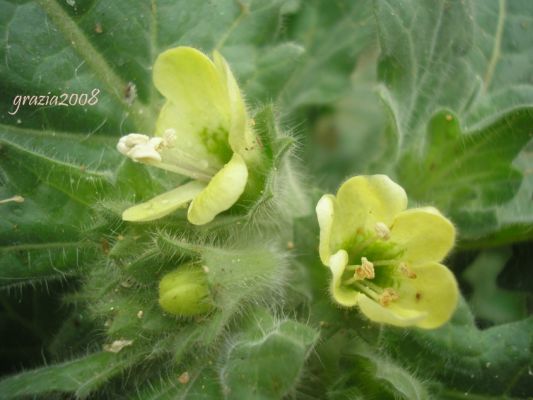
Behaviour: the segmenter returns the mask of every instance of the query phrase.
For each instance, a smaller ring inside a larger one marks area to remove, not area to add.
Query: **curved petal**
[[[316,212],[320,230],[319,254],[322,262],[324,265],[329,266],[329,261],[332,251],[330,246],[331,238],[331,232],[334,220],[335,204],[335,196],[328,194],[322,196],[322,197],[317,204],[316,208]]]
[[[459,294],[458,286],[454,274],[445,266],[439,263],[433,262],[411,268],[418,276],[414,279],[405,279],[400,282],[400,286],[397,288],[400,298],[396,303],[398,307],[423,312],[427,312],[427,317],[418,323],[417,326],[428,329],[436,328],[447,322],[452,315],[457,305]]]
[[[455,229],[452,223],[438,212],[439,211],[431,207],[412,209],[399,213],[393,221],[391,229],[391,241],[398,244],[406,250],[402,258],[413,263],[419,263],[436,262],[441,261],[452,248],[455,240]]]
[[[211,180],[206,187],[192,202],[188,211],[188,219],[192,224],[199,225],[205,224],[213,220],[215,216],[231,207],[239,198],[244,191],[247,182],[248,172],[245,162],[240,155],[234,153],[232,158]]]
[[[358,292],[355,290],[346,288],[341,285],[342,280],[342,276],[348,263],[348,253],[344,250],[340,250],[329,258],[329,267],[332,273],[332,278],[330,286],[331,295],[337,303],[343,306],[350,307],[355,306],[357,303]]]
[[[229,138],[229,143],[232,150],[242,156],[248,165],[259,158],[260,153],[260,149],[246,112],[246,106],[237,83],[233,75],[229,66],[226,61],[219,52],[215,51],[213,57],[215,65],[225,82],[230,103],[231,114],[231,118]]]
[[[403,188],[394,182],[387,175],[373,175],[369,176],[356,176],[343,183],[336,196],[338,206],[332,231],[333,247],[342,247],[348,241],[352,240],[358,228],[374,231],[377,222],[383,223],[387,226],[391,224],[395,215],[407,208],[407,197]]]
[[[163,52],[157,57],[153,69],[154,84],[162,95],[183,111],[192,111],[195,115],[191,119],[198,118],[208,122],[202,126],[219,125],[223,122],[226,127],[229,127],[230,105],[226,85],[214,63],[203,53],[191,47],[177,47]]]
[[[415,279],[404,278],[396,289],[399,298],[386,307],[382,306],[369,298],[359,298],[359,305],[363,313],[371,320],[398,326],[416,326],[426,329],[435,329],[448,321],[456,308],[459,294],[457,284],[453,273],[443,265],[436,263],[431,263],[417,268],[413,268],[417,275]]]
[[[231,104],[228,94],[225,78],[211,60],[198,50],[188,47],[178,47],[166,51],[160,54],[155,62],[153,75],[156,88],[167,98],[168,102],[159,118],[156,129],[156,134],[163,137],[169,129],[175,131],[177,146],[186,145],[189,140],[193,149],[199,151],[198,142],[207,149],[210,154],[214,154],[220,159],[221,165],[228,161],[231,155],[228,137],[231,126]]]
[[[124,221],[138,222],[151,221],[167,215],[179,208],[185,205],[197,195],[205,188],[205,184],[198,181],[191,181],[177,188],[157,196],[148,201],[129,208],[123,212],[122,217]]]
[[[416,325],[426,317],[427,313],[414,310],[400,308],[393,304],[385,307],[361,293],[358,297],[358,304],[362,312],[366,317],[375,322],[388,324],[401,327],[404,327]]]

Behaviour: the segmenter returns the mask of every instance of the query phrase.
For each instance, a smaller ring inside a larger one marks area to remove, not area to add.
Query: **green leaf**
[[[321,380],[310,379],[300,386],[305,387],[307,393],[323,393],[320,398],[327,398],[332,400],[351,399],[406,399],[429,399],[430,395],[425,381],[415,368],[410,368],[404,360],[395,361],[388,356],[381,345],[374,343],[379,336],[379,328],[365,320],[359,319],[350,311],[346,316],[346,324],[339,330],[342,317],[330,322],[321,321],[321,340],[315,350],[317,356],[312,359],[309,369],[320,373]],[[367,341],[363,336],[367,336],[371,341]],[[331,317],[331,310],[326,318]]]
[[[359,53],[374,42],[371,2],[366,0],[343,0],[334,2],[319,0],[302,1],[297,14],[291,16],[289,27],[288,37],[301,46],[305,51],[296,62],[296,67],[291,71],[278,95],[282,110],[287,114],[292,111],[303,106],[328,104],[339,98],[345,91],[349,82],[349,77],[353,69]]]
[[[105,352],[101,352],[63,363],[45,367],[6,378],[0,381],[0,394],[2,398],[9,399],[24,396],[47,394],[55,392],[63,392],[72,393],[79,397],[84,398],[129,366],[139,358],[131,355],[116,354]]]
[[[366,347],[360,347],[356,353],[370,361],[374,370],[374,379],[384,386],[389,386],[396,398],[398,396],[406,400],[419,400],[430,399],[429,393],[418,378],[412,373],[390,360],[379,356],[374,349]]]
[[[221,388],[214,369],[205,365],[206,360],[201,360],[204,365],[197,363],[190,368],[179,370],[175,370],[172,375],[165,379],[159,379],[148,387],[142,385],[140,390],[135,398],[139,400],[208,400],[221,398]],[[185,376],[182,374],[187,374],[188,378],[186,383],[183,379],[181,384],[177,378]]]
[[[316,113],[310,113],[309,118],[312,122],[309,123],[310,134],[304,149],[311,160],[312,175],[317,176],[322,188],[326,189],[330,192],[336,191],[340,182],[350,175],[365,173],[386,172],[392,168],[391,162],[394,158],[396,143],[395,137],[387,127],[388,116],[375,89],[377,84],[376,67],[376,48],[359,55],[357,67],[352,74],[349,86],[343,96],[334,104],[334,108],[320,114],[317,119]]]
[[[62,130],[87,134],[94,132],[99,134],[103,131],[108,133],[132,130],[132,122],[142,128],[151,118],[140,118],[151,114],[138,96],[130,103],[124,95],[129,81],[140,87],[139,74],[148,82],[149,73],[137,63],[128,62],[123,58],[127,49],[126,44],[140,40],[145,41],[142,30],[129,29],[132,25],[111,24],[107,17],[116,20],[118,10],[107,6],[107,13],[102,13],[100,1],[87,10],[77,10],[70,6],[64,8],[55,0],[44,0],[39,2],[27,2],[23,4],[12,2],[4,2],[5,15],[1,30],[4,41],[1,52],[6,61],[0,69],[3,97],[0,105],[2,123],[28,128]],[[95,97],[96,105],[85,105],[40,107],[24,105],[14,116],[6,113],[14,110],[13,101],[17,95],[39,95],[60,96],[63,92],[69,97],[72,93],[92,95],[94,90],[99,91]],[[138,3],[120,12],[120,17],[142,20],[142,9],[149,10]],[[112,42],[101,40],[111,34],[116,39]],[[69,11],[73,14],[84,14],[83,22],[74,15],[69,15]],[[97,33],[99,25],[104,32]],[[144,62],[152,64],[146,56]],[[118,41],[122,46],[114,46]]]
[[[478,89],[478,83],[466,66],[464,59],[472,47],[473,29],[470,2],[443,0],[436,1],[432,7],[420,7],[416,1],[404,0],[396,2],[386,0],[375,3],[375,10],[379,31],[381,50],[381,56],[379,64],[379,77],[386,86],[381,89],[381,94],[386,104],[391,110],[395,121],[398,137],[402,147],[407,147],[419,141],[424,132],[426,122],[434,112],[443,107],[456,111],[461,110]]]
[[[447,387],[465,392],[473,396],[499,396],[518,397],[527,396],[532,388],[528,372],[530,367],[532,344],[531,330],[533,326],[533,318],[481,330],[476,327],[468,307],[462,303],[450,323],[434,331],[413,330],[409,331],[391,328],[386,329],[380,343],[384,346],[398,359],[415,366],[421,375],[428,379],[441,381]]]
[[[1,204],[3,217],[0,221],[0,286],[7,287],[23,283],[36,282],[51,279],[61,279],[82,267],[85,261],[97,254],[99,245],[80,233],[92,224],[92,217],[88,205],[94,204],[98,197],[111,187],[107,174],[89,170],[84,167],[52,159],[38,152],[27,150],[12,143],[0,142],[2,157],[0,161],[0,196],[2,200],[18,196],[22,196],[23,202],[9,202]]]
[[[533,213],[531,213],[531,200],[533,196],[533,143],[532,141],[516,159],[514,164],[523,172],[524,176],[522,183],[515,197],[510,201],[502,205],[495,207],[493,214],[493,226],[489,228],[491,233],[487,235],[479,240],[474,240],[464,243],[465,247],[484,247],[508,244],[517,241],[527,241],[533,239]]]
[[[473,213],[491,212],[491,206],[499,205],[512,199],[519,189],[522,178],[522,174],[510,164],[519,152],[530,140],[530,128],[533,121],[533,113],[530,109],[514,110],[491,125],[474,132],[462,132],[457,117],[449,112],[443,111],[435,115],[428,124],[426,145],[422,153],[418,151],[409,151],[399,162],[398,173],[402,183],[411,197],[418,202],[433,203],[453,217],[460,225],[460,233],[465,236],[479,236],[480,224],[473,224],[471,220]]]
[[[533,102],[533,83],[530,76],[530,66],[533,59],[531,32],[533,28],[533,4],[526,0],[513,1],[505,0],[494,0],[485,2],[471,1],[472,14],[475,21],[474,26],[474,42],[472,51],[469,55],[469,64],[481,81],[481,89],[479,95],[468,109],[466,115],[466,124],[472,128],[498,116],[520,107],[531,106]]]
[[[450,145],[446,155],[452,166],[448,169],[456,176],[441,177],[433,168],[415,171],[400,164],[399,172],[413,188],[415,180],[440,181],[422,185],[425,196],[419,195],[417,199],[451,206],[459,186],[464,186],[459,197],[468,197],[469,204],[462,210],[455,209],[455,219],[459,222],[463,238],[468,240],[467,247],[482,246],[528,239],[531,235],[531,220],[525,211],[531,190],[528,183],[516,198],[504,205],[500,204],[514,197],[520,182],[518,170],[509,165],[528,141],[527,124],[504,126],[510,117],[531,108],[533,104],[533,87],[528,68],[533,58],[531,35],[527,34],[533,24],[532,3],[525,0],[514,1],[492,0],[483,2],[451,0],[439,0],[431,7],[420,7],[415,0],[388,1],[374,3],[382,52],[379,64],[379,75],[383,85],[379,91],[392,116],[392,124],[399,143],[400,158],[406,150],[412,158],[418,158],[431,140],[431,118],[445,109],[461,122],[461,132],[479,132],[499,126],[503,129],[500,141],[511,138],[504,148],[504,154],[499,154],[499,140],[487,145],[486,158],[476,166],[476,171],[470,172],[471,162],[465,163],[450,156]],[[471,196],[493,201],[491,209],[484,203],[471,204]],[[481,180],[481,191],[475,195],[469,186],[476,185]],[[527,164],[517,163],[523,173],[530,170],[530,159]],[[447,195],[439,189],[449,184],[455,189]],[[426,160],[418,165],[433,166],[431,161]],[[431,193],[433,186],[437,191],[435,200]],[[482,164],[486,171],[479,171]],[[486,185],[492,179],[491,188]],[[497,162],[491,161],[495,154]]]
[[[2,161],[0,165],[7,174],[17,174],[17,170],[23,170],[28,173],[35,176],[38,180],[43,182],[48,186],[57,190],[65,194],[71,199],[76,202],[86,206],[92,206],[98,199],[102,198],[111,187],[111,177],[109,173],[90,170],[83,165],[77,165],[52,159],[36,151],[31,151],[23,148],[11,143],[0,141],[0,150],[2,157]]]
[[[476,317],[498,324],[514,321],[527,317],[526,302],[526,294],[509,291],[500,288],[497,283],[497,279],[510,257],[510,252],[507,250],[489,250],[481,253],[467,269],[463,273],[463,277],[473,288],[473,292],[469,300],[469,304]]]
[[[421,7],[413,0],[375,2],[375,9],[382,53],[379,68],[381,79],[386,86],[382,88],[383,98],[395,117],[400,141],[404,147],[416,146],[423,134],[427,120],[437,111],[442,108],[450,109],[462,119],[466,116],[468,129],[474,129],[518,107],[533,105],[533,87],[527,71],[533,55],[529,50],[532,36],[526,34],[533,21],[532,4],[526,0],[517,1],[493,0],[484,2],[449,0],[439,0],[431,7]]]
[[[287,319],[277,320],[267,313],[254,312],[244,331],[232,337],[223,358],[220,377],[226,399],[279,399],[293,390],[297,384],[308,356],[318,338],[318,333],[313,329],[301,323]]]
[[[59,242],[25,243],[20,245],[0,246],[0,288],[7,288],[20,285],[48,281],[55,279],[62,279],[78,271],[86,260],[90,260],[96,253],[98,249],[94,244],[75,241],[69,242]]]

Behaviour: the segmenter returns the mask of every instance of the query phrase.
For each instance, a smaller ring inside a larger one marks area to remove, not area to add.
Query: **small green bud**
[[[182,316],[190,316],[205,313],[212,309],[212,304],[205,274],[203,270],[197,267],[189,265],[180,267],[176,270],[165,275],[160,282],[159,287],[159,303],[164,310],[169,313]]]

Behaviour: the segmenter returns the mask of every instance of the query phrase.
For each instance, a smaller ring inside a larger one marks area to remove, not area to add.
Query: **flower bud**
[[[212,304],[206,279],[205,272],[200,268],[189,265],[179,267],[178,269],[165,275],[160,282],[159,287],[159,304],[166,312],[177,315],[184,316],[190,316],[205,313],[212,309]]]

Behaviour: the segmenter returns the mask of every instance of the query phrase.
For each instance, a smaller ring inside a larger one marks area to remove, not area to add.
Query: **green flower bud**
[[[176,270],[165,275],[160,282],[159,287],[159,303],[164,310],[169,313],[182,316],[190,316],[205,313],[212,309],[212,304],[205,274],[205,272],[200,268],[189,265],[187,266],[182,266]]]

